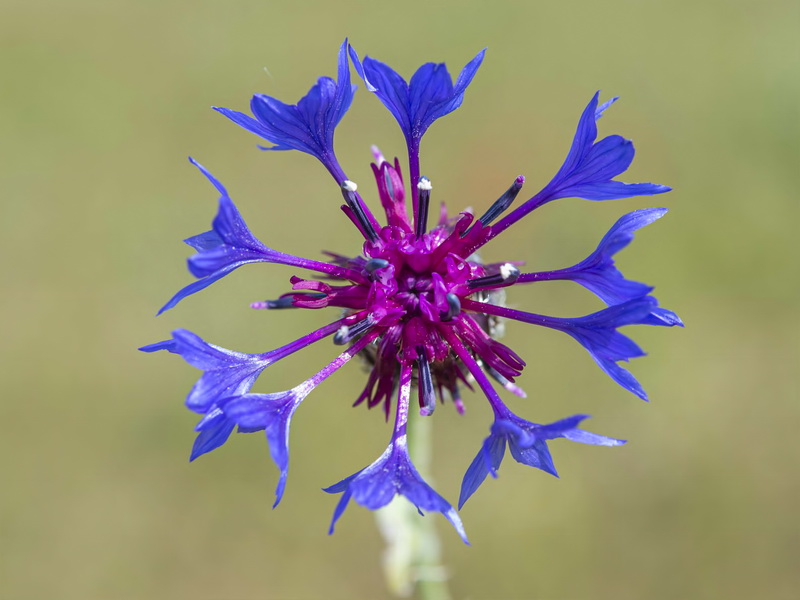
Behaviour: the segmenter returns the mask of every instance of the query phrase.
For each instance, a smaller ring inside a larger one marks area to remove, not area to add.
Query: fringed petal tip
[[[333,141],[335,129],[351,105],[356,86],[351,84],[347,53],[348,44],[346,39],[340,47],[338,55],[337,80],[322,76],[296,104],[290,105],[264,94],[256,94],[252,97],[250,106],[253,116],[237,111],[221,107],[213,108],[244,129],[272,143],[272,147],[258,146],[263,150],[297,150],[314,156],[324,164],[332,173],[341,171],[334,154]]]
[[[470,545],[462,523],[455,509],[441,496],[422,479],[411,461],[404,444],[392,443],[376,462],[364,469],[323,490],[330,494],[343,493],[335,509],[329,533],[333,533],[336,523],[343,513],[352,497],[359,504],[371,510],[375,510],[386,505],[398,494],[403,496],[414,505],[422,515],[424,511],[441,513],[450,522],[465,544]]]
[[[190,162],[195,165],[220,193],[217,213],[212,222],[211,230],[187,238],[184,242],[198,251],[187,260],[189,270],[198,280],[181,289],[158,311],[157,316],[175,306],[183,299],[202,290],[244,264],[256,262],[274,262],[280,259],[280,255],[273,250],[268,248],[253,235],[223,185],[206,169],[190,157]]]
[[[558,280],[573,280],[595,294],[610,306],[647,296],[653,290],[652,286],[626,279],[616,266],[614,256],[631,243],[637,230],[659,219],[667,212],[667,208],[650,208],[633,211],[621,217],[604,236],[596,248],[587,258],[568,268],[547,272],[524,274],[519,277],[519,283]],[[675,324],[674,318],[665,316],[663,320],[654,320],[653,325]],[[675,317],[674,313],[665,312]]]
[[[150,353],[162,350],[166,350],[172,353],[176,352],[174,340],[168,340],[159,342],[146,345],[138,348],[138,350],[146,353]]]
[[[624,444],[624,441],[579,429],[578,425],[590,416],[583,414],[576,415],[545,425],[541,425],[527,421],[508,411],[504,414],[498,415],[491,428],[491,433],[484,441],[479,452],[468,468],[462,481],[459,503],[459,511],[490,473],[495,477],[503,459],[507,444],[513,457],[517,462],[537,468],[554,476],[558,477],[547,443],[551,440],[562,438],[575,442],[591,445],[616,446]]]
[[[214,407],[202,418],[195,428],[199,433],[193,445],[189,460],[191,462],[203,455],[210,452],[223,445],[228,439],[234,428],[235,424],[223,414],[219,408]]]
[[[598,133],[596,122],[617,99],[613,98],[598,107],[599,90],[592,98],[581,115],[569,152],[558,172],[544,188],[500,222],[497,229],[502,230],[544,204],[560,198],[575,197],[595,201],[611,200],[636,196],[662,194],[671,190],[668,186],[650,183],[629,183],[616,181],[615,178],[626,171],[634,158],[635,150],[632,142],[618,135],[610,135],[596,142]]]
[[[426,63],[417,70],[408,82],[389,66],[368,56],[362,61],[353,47],[349,45],[349,54],[358,75],[364,82],[367,90],[375,94],[396,119],[408,141],[417,146],[423,134],[435,121],[460,107],[465,92],[475,75],[483,60],[486,49],[479,52],[462,70],[454,84],[444,64]]]

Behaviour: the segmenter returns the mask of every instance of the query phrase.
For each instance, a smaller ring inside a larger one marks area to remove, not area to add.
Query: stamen
[[[327,294],[321,293],[305,293],[303,294],[293,294],[273,300],[260,301],[251,303],[250,306],[253,309],[276,309],[295,308],[293,302],[296,296],[302,296],[309,299],[318,299],[325,298]]]
[[[447,312],[441,312],[441,321],[450,321],[457,315],[461,312],[461,304],[459,299],[457,295],[453,293],[446,293],[446,299],[448,306]]]
[[[361,227],[371,241],[376,243],[378,236],[372,224],[367,217],[361,200],[356,194],[357,186],[355,182],[346,179],[341,185],[342,194],[348,206],[353,212]]]
[[[375,322],[371,315],[364,319],[350,326],[342,325],[334,336],[333,341],[335,345],[344,345],[366,332]]]
[[[430,180],[426,176],[421,176],[417,184],[419,201],[418,206],[418,218],[416,224],[416,237],[419,238],[427,231],[427,222],[431,191],[432,187]]]
[[[416,350],[418,355],[417,363],[418,371],[418,384],[420,411],[420,416],[429,416],[434,413],[436,406],[436,398],[434,390],[430,368],[428,361],[427,354],[423,346],[417,346]]]
[[[371,275],[377,270],[387,267],[390,264],[387,260],[379,258],[371,258],[364,266],[364,270]]]
[[[471,289],[486,287],[496,287],[510,285],[516,282],[520,275],[520,270],[514,265],[510,263],[504,263],[500,268],[497,274],[471,279],[467,282]]]
[[[484,226],[488,225],[507,209],[513,202],[520,191],[525,180],[525,176],[519,175],[505,193],[487,210],[485,214],[478,219]]]

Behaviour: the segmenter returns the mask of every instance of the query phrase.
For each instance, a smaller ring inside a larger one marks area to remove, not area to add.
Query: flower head
[[[512,320],[564,332],[583,346],[600,368],[625,389],[646,400],[642,386],[619,363],[644,354],[619,328],[630,325],[681,326],[676,314],[659,306],[648,285],[626,279],[613,262],[615,254],[632,242],[634,232],[664,215],[666,208],[641,209],[621,217],[584,261],[553,271],[522,273],[519,260],[483,264],[474,252],[539,206],[556,199],[570,197],[600,200],[661,193],[670,188],[649,183],[626,184],[615,179],[628,168],[635,154],[631,142],[615,134],[597,141],[597,120],[615,99],[599,106],[596,93],[582,114],[567,158],[549,184],[508,213],[526,181],[522,175],[514,178],[507,190],[478,217],[467,210],[450,217],[444,207],[429,227],[429,210],[435,186],[420,173],[420,141],[432,122],[458,108],[484,57],[483,50],[468,63],[454,84],[443,64],[426,63],[407,82],[390,67],[368,57],[362,61],[348,48],[357,72],[399,123],[407,142],[409,177],[404,178],[399,159],[389,163],[375,146],[373,169],[384,225],[371,213],[354,182],[347,178],[333,152],[333,131],[352,101],[346,40],[340,49],[338,81],[323,78],[294,106],[260,95],[252,98],[253,117],[225,109],[218,110],[246,129],[276,144],[272,149],[296,149],[318,157],[332,175],[344,202],[342,210],[364,239],[360,253],[351,256],[329,253],[325,262],[288,255],[268,247],[250,231],[224,187],[200,165],[192,161],[220,192],[219,209],[211,230],[185,240],[197,252],[189,258],[189,271],[198,280],[179,290],[162,311],[248,263],[278,263],[313,272],[311,276],[292,276],[290,291],[274,299],[251,303],[256,310],[336,308],[336,320],[278,349],[250,355],[220,348],[183,329],[173,332],[172,339],[141,348],[145,351],[168,350],[204,372],[185,402],[190,409],[202,414],[192,458],[222,445],[236,426],[240,432],[264,431],[279,474],[275,505],[280,502],[288,477],[290,424],[296,411],[314,389],[358,354],[369,366],[370,374],[354,405],[381,406],[388,420],[394,410],[394,426],[387,450],[370,465],[325,490],[343,494],[334,513],[334,525],[351,499],[370,509],[378,509],[400,494],[421,511],[443,513],[466,543],[466,536],[455,509],[423,480],[409,457],[407,421],[414,397],[422,415],[429,416],[446,400],[460,413],[466,411],[461,389],[479,387],[495,415],[489,434],[466,472],[462,485],[459,509],[489,475],[496,476],[507,447],[516,461],[556,474],[547,442],[561,437],[582,444],[614,446],[624,442],[578,428],[587,415],[577,415],[543,426],[516,416],[501,399],[494,384],[520,396],[526,395],[515,382],[527,365],[524,359],[497,339],[502,320]],[[586,316],[548,316],[504,307],[505,288],[551,280],[572,280],[597,295],[606,306]],[[331,363],[289,391],[256,394],[250,390],[263,369],[326,336],[343,349]]]
[[[540,425],[526,421],[510,412],[504,414],[498,414],[491,428],[491,435],[485,439],[478,454],[468,468],[463,480],[459,502],[459,509],[485,479],[488,473],[497,478],[497,472],[504,457],[507,444],[514,459],[519,463],[534,467],[556,476],[558,476],[546,441],[561,438],[586,444],[612,446],[621,445],[626,442],[581,430],[577,426],[588,415],[577,415],[546,425]]]

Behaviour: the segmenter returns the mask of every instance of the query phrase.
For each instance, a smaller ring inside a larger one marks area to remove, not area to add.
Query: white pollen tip
[[[420,177],[418,184],[418,189],[428,191],[432,190],[432,186],[431,182],[428,178],[423,176],[424,177]]]
[[[373,156],[380,167],[386,161],[384,156],[380,150],[376,145],[371,145],[371,151]]]
[[[338,329],[337,334],[339,336],[346,336],[349,332],[349,327],[345,325],[343,325]]]
[[[342,188],[347,191],[352,192],[356,192],[357,188],[358,187],[356,183],[350,180],[345,180],[342,184]]]
[[[511,263],[505,263],[500,267],[500,271],[501,277],[505,280],[509,279],[513,276],[519,273],[519,269]]]

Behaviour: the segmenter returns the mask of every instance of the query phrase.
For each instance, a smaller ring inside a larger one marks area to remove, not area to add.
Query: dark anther
[[[415,234],[418,239],[427,231],[427,222],[432,185],[430,181],[427,177],[421,176],[417,184],[418,192],[418,211]]]
[[[342,194],[347,205],[352,210],[363,230],[372,242],[376,242],[378,238],[376,231],[367,217],[361,200],[356,194],[357,185],[353,182],[349,180],[345,180],[341,185]]]
[[[417,346],[416,350],[418,355],[417,363],[418,369],[418,380],[419,402],[421,409],[420,414],[423,416],[430,416],[435,411],[436,405],[436,400],[429,363],[424,346]]]
[[[524,176],[518,176],[514,182],[502,196],[478,219],[484,226],[488,225],[507,209],[513,202],[520,191],[525,180]]]
[[[454,317],[460,313],[461,309],[461,304],[459,298],[455,294],[451,293],[447,293],[446,298],[447,303],[448,307],[447,311],[441,313],[441,321],[451,321]]]
[[[386,189],[388,194],[390,198],[395,199],[394,193],[395,194],[394,186],[391,175],[388,169],[386,169],[384,179],[385,179]]]
[[[484,365],[489,375],[494,379],[501,385],[505,387],[508,384],[512,382],[501,374],[495,369],[486,365]]]
[[[499,272],[493,275],[488,275],[483,277],[471,279],[468,282],[469,287],[473,289],[487,287],[496,287],[510,285],[517,281],[520,275],[519,269],[511,263],[506,263],[500,266]]]
[[[387,260],[379,258],[372,258],[364,264],[364,269],[367,273],[372,274],[377,270],[382,269],[388,266],[389,262]]]
[[[334,345],[344,345],[366,332],[374,323],[372,316],[369,316],[364,319],[350,326],[344,325],[337,331],[333,338]]]

